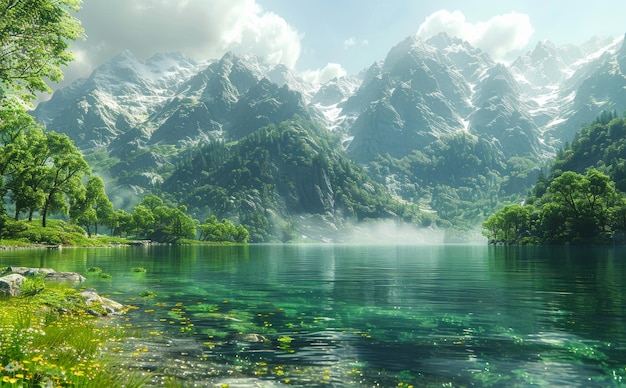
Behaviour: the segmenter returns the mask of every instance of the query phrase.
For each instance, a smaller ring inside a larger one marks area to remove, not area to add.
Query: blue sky
[[[626,1],[602,0],[589,2],[552,0],[484,1],[407,1],[393,0],[389,1],[355,0],[336,1],[330,0],[306,1],[258,0],[262,7],[281,16],[303,34],[302,40],[303,50],[298,64],[309,68],[322,67],[328,62],[338,62],[350,73],[356,72],[375,61],[383,58],[390,48],[404,38],[416,32],[427,17],[441,10],[460,11],[468,24],[486,23],[495,16],[516,13],[526,15],[534,32],[528,36],[528,44],[521,49],[510,51],[509,59],[530,50],[538,41],[548,39],[557,44],[581,44],[595,35],[622,36],[626,31]],[[352,38],[356,44],[347,48],[343,42]]]
[[[66,71],[66,83],[87,75],[96,67],[125,49],[130,49],[142,60],[159,52],[180,51],[199,60],[219,58],[228,50],[253,52],[272,62],[283,63],[313,80],[324,80],[336,75],[353,74],[384,58],[389,49],[407,37],[419,31],[424,36],[441,31],[462,34],[462,38],[490,53],[497,60],[508,61],[532,49],[538,41],[548,39],[557,44],[581,44],[594,35],[620,37],[626,33],[626,0],[571,1],[555,0],[475,1],[447,0],[434,1],[412,0],[231,0],[84,0],[84,7],[76,16],[82,21],[87,38],[73,45],[77,60]]]

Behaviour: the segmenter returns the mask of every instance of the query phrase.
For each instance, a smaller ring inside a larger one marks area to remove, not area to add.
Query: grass
[[[29,221],[25,220],[16,221],[11,219],[5,218],[3,227],[0,236],[0,245],[4,246],[20,248],[21,247],[30,247],[42,245],[64,245],[82,247],[106,246],[114,244],[128,244],[131,240],[116,237],[106,236],[88,237],[84,229],[79,226],[60,220],[48,220],[46,228],[43,227],[40,220]]]
[[[116,342],[125,336],[124,329],[117,325],[94,317],[87,312],[87,307],[78,295],[78,291],[66,285],[49,283],[43,284],[35,277],[29,295],[9,298],[0,298],[0,387],[49,387],[68,386],[109,387],[113,386],[140,387],[146,383],[146,378],[130,372],[121,372],[115,365],[115,361],[104,357],[104,349],[107,343]],[[98,306],[90,305],[89,309],[98,309]]]

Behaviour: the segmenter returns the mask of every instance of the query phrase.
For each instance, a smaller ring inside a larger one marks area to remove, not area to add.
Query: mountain
[[[333,136],[325,129],[314,124],[310,121],[298,118],[267,126],[244,137],[230,148],[219,142],[208,144],[196,150],[191,158],[175,170],[162,186],[163,190],[188,205],[191,211],[197,214],[214,214],[218,217],[236,219],[247,227],[251,234],[252,241],[261,242],[276,239],[286,241],[313,235],[326,241],[337,241],[337,229],[351,223],[369,219],[392,218],[421,223],[423,215],[418,212],[417,207],[395,201],[383,186],[373,181],[362,168],[343,156],[338,138]],[[320,238],[311,230],[321,227],[324,231]]]
[[[141,123],[175,95],[180,85],[197,72],[199,65],[191,59],[178,53],[158,54],[145,61],[138,61],[130,51],[126,51],[93,71],[89,78],[78,80],[68,87],[58,90],[49,101],[41,103],[33,113],[34,117],[49,129],[65,133],[82,149],[92,149],[107,145],[118,136]]]
[[[199,63],[176,53],[160,54],[142,62],[126,51],[94,71],[91,76],[56,92],[50,101],[39,104],[32,114],[49,129],[68,134],[85,153],[96,171],[109,178],[108,192],[123,206],[133,206],[128,193],[156,192],[188,206],[199,219],[213,213],[245,221],[260,241],[301,233],[302,218],[320,220],[320,230],[331,231],[349,221],[385,217],[422,219],[402,205],[415,204],[438,215],[438,225],[473,224],[500,203],[522,197],[560,147],[573,139],[581,125],[592,122],[604,111],[626,111],[626,49],[622,39],[594,39],[580,46],[558,46],[546,40],[508,66],[494,61],[488,54],[461,39],[439,34],[425,41],[412,35],[392,48],[385,58],[356,75],[338,78],[321,85],[310,84],[283,65],[269,64],[254,56],[226,53],[222,58]],[[376,200],[367,199],[366,193],[375,193]]]

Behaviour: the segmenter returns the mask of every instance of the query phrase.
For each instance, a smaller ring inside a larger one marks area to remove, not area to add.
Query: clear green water
[[[530,386],[619,386],[626,375],[626,248],[618,248],[371,245],[253,245],[245,247],[169,247],[0,251],[0,266],[15,265],[48,267],[87,274],[87,268],[96,266],[113,275],[109,282],[90,274],[86,285],[121,302],[137,306],[120,320],[138,335],[136,339],[111,346],[110,351],[126,361],[126,367],[155,372],[154,385],[159,385],[163,374],[174,375],[189,385],[270,386],[285,384],[305,386]],[[133,267],[145,267],[146,273],[132,273]],[[157,294],[151,298],[141,297],[147,290]]]

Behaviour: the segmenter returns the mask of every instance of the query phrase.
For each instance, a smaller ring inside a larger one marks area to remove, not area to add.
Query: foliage
[[[200,241],[233,242],[244,243],[248,241],[249,233],[242,224],[236,227],[229,220],[223,219],[220,223],[215,216],[212,216],[206,220],[204,224],[200,225]]]
[[[145,379],[139,381],[133,373],[121,372],[115,366],[113,360],[104,359],[102,350],[106,342],[118,340],[125,334],[115,326],[103,324],[87,313],[87,307],[74,289],[62,284],[51,284],[28,296],[0,299],[0,385],[8,384],[13,387],[82,386],[104,387],[113,386],[139,386],[145,383]],[[62,314],[56,312],[62,309],[68,313]]]
[[[47,227],[43,227],[39,222],[17,221],[7,219],[5,227],[0,233],[0,237],[3,241],[3,244],[7,244],[7,240],[21,240],[27,243],[34,244],[53,245],[57,245],[61,244],[66,245],[87,246],[102,245],[97,241],[86,238],[84,230],[78,226],[59,220],[52,220]]]
[[[487,218],[483,225],[483,234],[492,242],[502,242],[510,244],[517,244],[527,242],[562,242],[595,241],[607,240],[612,233],[625,233],[624,212],[626,205],[626,199],[616,191],[608,176],[595,169],[589,169],[585,175],[568,171],[553,179],[543,196],[534,200],[534,205],[508,205]]]
[[[421,203],[435,211],[437,216],[437,224],[452,232],[447,235],[450,241],[461,241],[471,234],[475,225],[504,203],[521,200],[526,191],[532,184],[541,171],[538,161],[522,157],[512,157],[507,160],[490,139],[484,139],[466,132],[457,132],[442,137],[420,150],[416,150],[401,159],[394,158],[389,155],[379,156],[368,165],[368,171],[379,183],[387,185],[397,195],[407,201]]]
[[[46,83],[46,79],[56,82],[62,79],[61,66],[66,65],[73,59],[72,53],[68,51],[70,41],[75,40],[82,35],[80,23],[71,13],[77,11],[81,5],[81,0],[48,0],[26,1],[0,0],[0,103],[5,97],[5,93],[10,93],[24,99],[31,99],[35,98],[34,92],[47,92],[51,90]]]
[[[394,200],[383,186],[372,180],[364,169],[344,157],[339,138],[308,120],[295,117],[280,124],[261,128],[233,144],[213,143],[197,149],[172,175],[162,186],[163,191],[187,204],[194,213],[214,215],[218,219],[225,218],[238,220],[249,233],[250,241],[257,242],[291,240],[297,236],[294,225],[289,221],[304,213],[322,215],[357,221],[369,219],[396,217],[411,222],[422,222],[423,216],[416,205]],[[202,239],[210,235],[209,230],[201,231]]]
[[[113,206],[105,192],[103,180],[99,177],[93,176],[88,179],[84,190],[81,190],[74,194],[71,208],[70,217],[72,221],[84,227],[91,238],[92,225],[95,234],[98,234],[98,224],[110,225],[113,223],[114,211]]]
[[[559,151],[553,164],[550,177],[540,174],[533,189],[525,201],[526,206],[510,205],[505,207],[488,217],[483,224],[483,232],[491,242],[518,243],[529,242],[548,242],[565,243],[590,241],[594,242],[607,241],[611,238],[623,239],[626,228],[626,198],[623,193],[626,187],[626,118],[617,118],[614,112],[603,112],[592,125],[582,127],[570,145]],[[505,221],[515,215],[521,220],[518,228],[514,228]]]

